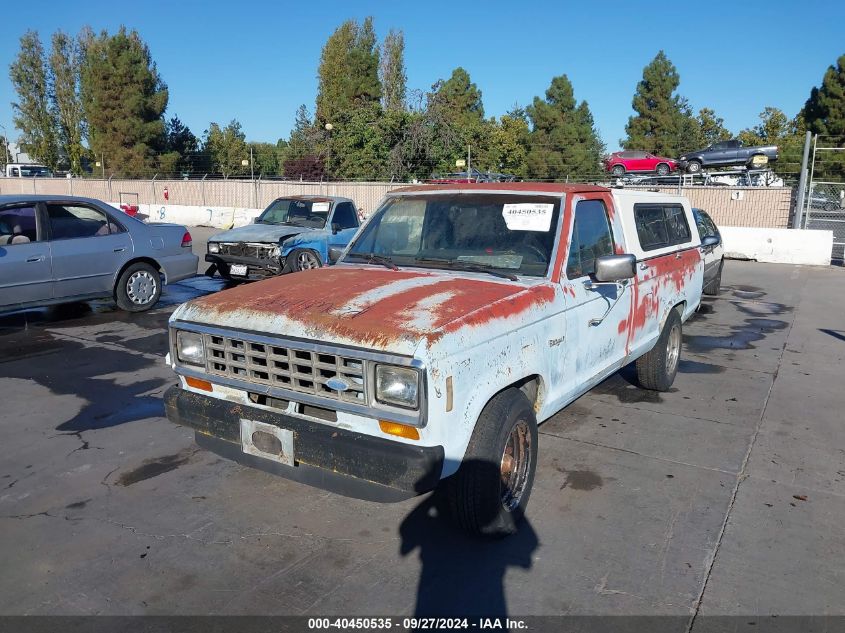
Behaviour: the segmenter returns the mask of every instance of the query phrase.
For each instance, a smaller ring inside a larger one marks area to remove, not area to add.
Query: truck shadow
[[[509,567],[531,569],[532,557],[539,544],[537,535],[527,519],[523,519],[516,534],[497,539],[470,536],[460,530],[454,522],[442,487],[425,498],[403,521],[399,529],[401,556],[409,556],[417,549],[422,567],[419,579],[414,615],[422,617],[469,617],[474,616],[505,617],[508,612],[504,584],[505,575]],[[486,464],[497,478],[499,474],[498,465]]]

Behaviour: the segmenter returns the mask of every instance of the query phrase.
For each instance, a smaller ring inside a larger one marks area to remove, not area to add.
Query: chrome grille
[[[288,346],[254,342],[247,339],[204,333],[204,339],[208,373],[258,384],[271,386],[346,402],[366,404],[364,361],[329,353],[297,349]],[[343,381],[349,387],[342,391],[329,387],[326,383],[332,379]]]
[[[220,243],[218,252],[222,255],[228,255],[238,257],[251,257],[261,259],[272,259],[275,245],[248,243],[238,242],[240,243]]]

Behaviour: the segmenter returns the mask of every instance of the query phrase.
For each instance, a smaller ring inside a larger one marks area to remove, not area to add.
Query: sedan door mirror
[[[636,273],[636,256],[629,254],[621,255],[608,255],[599,257],[595,261],[595,277],[598,282],[612,283],[621,281],[635,277]]]
[[[721,242],[720,237],[711,235],[703,238],[701,242],[701,246],[705,248],[718,246]]]

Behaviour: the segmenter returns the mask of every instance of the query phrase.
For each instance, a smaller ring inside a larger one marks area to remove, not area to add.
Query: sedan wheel
[[[661,176],[666,176],[670,174],[670,169],[668,165],[664,163],[662,163],[656,166],[656,173]]]
[[[614,176],[619,177],[623,176],[625,174],[625,170],[624,166],[620,165],[616,165],[612,168],[611,172]]]
[[[126,268],[120,276],[115,288],[115,300],[121,309],[131,312],[139,312],[149,309],[157,303],[162,290],[159,272],[150,264],[143,262],[138,262]]]

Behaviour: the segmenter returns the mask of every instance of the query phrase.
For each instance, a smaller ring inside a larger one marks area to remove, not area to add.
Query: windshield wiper
[[[391,258],[382,256],[374,253],[349,253],[348,256],[364,258],[367,264],[375,263],[383,265],[388,268],[395,271],[400,269],[393,262]]]
[[[418,257],[414,259],[417,262],[445,264],[451,268],[462,270],[478,272],[484,272],[497,277],[508,279],[512,281],[518,281],[518,277],[499,268],[491,265],[477,262],[435,258]]]

